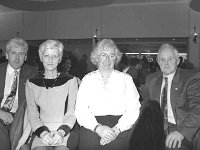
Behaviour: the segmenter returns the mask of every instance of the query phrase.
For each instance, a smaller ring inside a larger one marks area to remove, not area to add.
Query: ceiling
[[[192,1],[190,0],[0,0],[0,12],[21,10],[28,11],[41,11],[50,10],[67,9],[78,8],[95,7],[111,5],[127,5],[150,4],[155,3],[153,4],[172,3],[183,3]],[[199,0],[195,0],[197,1],[199,1]]]

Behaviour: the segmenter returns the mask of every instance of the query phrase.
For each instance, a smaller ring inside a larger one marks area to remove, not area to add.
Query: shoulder
[[[97,78],[95,77],[98,76],[98,72],[97,71],[93,71],[87,74],[83,77],[82,81],[89,80],[93,78]]]
[[[35,75],[28,80],[30,84],[31,83],[34,84],[38,86],[42,86],[43,82],[43,77],[39,74],[37,74]]]
[[[195,78],[199,78],[199,73],[197,71],[193,70],[184,69],[178,68],[174,78],[177,79],[179,80],[177,81],[183,81],[181,82],[187,83],[189,81],[194,79]]]
[[[130,74],[118,71],[119,70],[114,70],[113,74],[113,78],[114,78],[118,80],[122,79],[125,80],[131,80],[132,82],[132,78]]]
[[[69,74],[61,73],[58,78],[58,81],[59,85],[65,84],[67,82],[76,78],[76,77],[73,76]]]
[[[5,69],[7,67],[8,63],[6,62],[2,63],[0,63],[0,70]]]

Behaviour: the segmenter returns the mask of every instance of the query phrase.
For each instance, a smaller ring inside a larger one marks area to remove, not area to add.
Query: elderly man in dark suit
[[[1,63],[0,66],[0,105],[0,149],[4,150],[8,150],[15,149],[15,147],[21,135],[22,130],[23,118],[25,107],[25,83],[27,79],[35,73],[35,68],[31,66],[23,64],[27,57],[28,46],[26,41],[20,38],[14,38],[10,40],[9,40],[6,46],[6,57],[9,61],[6,63]]]
[[[199,130],[200,126],[200,74],[192,71],[189,71],[177,68],[179,61],[178,51],[171,45],[167,44],[163,44],[158,51],[158,63],[161,69],[161,71],[151,74],[147,77],[145,85],[141,89],[140,91],[144,101],[147,100],[155,100],[159,102],[163,111],[165,131],[166,135],[165,142],[166,149],[181,150],[200,150],[200,134]],[[164,106],[164,100],[163,95],[164,88],[165,86],[166,104]]]

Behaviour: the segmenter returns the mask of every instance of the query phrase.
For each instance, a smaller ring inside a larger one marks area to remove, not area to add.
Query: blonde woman
[[[38,75],[33,78],[29,79],[26,84],[26,94],[27,102],[28,118],[32,129],[36,135],[33,141],[32,145],[31,150],[68,150],[67,143],[71,130],[76,122],[76,118],[74,113],[74,109],[77,91],[78,90],[77,79],[74,77],[64,74],[58,72],[57,69],[58,64],[60,63],[63,55],[63,44],[56,40],[48,40],[40,45],[39,49],[39,53],[40,59],[43,64],[44,68],[44,73]]]

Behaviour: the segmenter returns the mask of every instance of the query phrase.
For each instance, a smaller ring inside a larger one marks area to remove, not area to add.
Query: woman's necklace
[[[52,88],[56,85],[57,81],[57,78],[59,74],[57,73],[56,77],[55,77],[51,79],[47,78],[43,78],[43,86],[47,88],[45,89]],[[52,82],[53,82],[53,83],[52,84]]]

